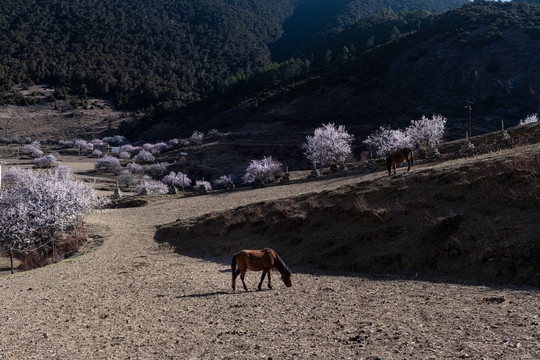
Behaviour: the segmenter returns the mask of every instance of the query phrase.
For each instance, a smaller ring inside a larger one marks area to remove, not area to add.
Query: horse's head
[[[283,273],[281,278],[284,283],[287,287],[291,287],[292,285],[291,277],[292,273],[291,273],[290,269],[286,269],[288,270]]]

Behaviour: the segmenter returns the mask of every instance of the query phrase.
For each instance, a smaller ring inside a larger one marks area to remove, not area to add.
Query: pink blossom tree
[[[330,165],[343,164],[348,156],[351,154],[351,145],[354,139],[353,135],[348,133],[343,125],[336,126],[334,123],[323,124],[323,125],[315,130],[313,136],[306,136],[307,141],[303,146],[305,156],[314,164],[319,164],[319,166],[326,166]]]

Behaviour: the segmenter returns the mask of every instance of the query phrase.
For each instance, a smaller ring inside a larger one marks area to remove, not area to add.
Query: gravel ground
[[[493,359],[540,359],[539,292],[537,288],[494,287],[421,278],[409,279],[388,276],[364,277],[355,274],[323,272],[306,269],[293,269],[293,287],[286,288],[275,272],[273,278],[274,290],[255,291],[260,274],[248,273],[246,279],[250,292],[231,290],[230,253],[218,258],[199,259],[178,255],[170,246],[154,242],[155,226],[181,219],[261,201],[334,188],[358,180],[351,178],[234,192],[210,196],[181,198],[165,197],[150,198],[148,205],[140,208],[110,209],[96,212],[87,220],[87,232],[105,237],[105,242],[99,249],[83,256],[33,271],[0,277],[0,298],[4,310],[0,316],[0,359],[352,359],[439,359],[452,358]],[[381,173],[369,176],[381,178]]]

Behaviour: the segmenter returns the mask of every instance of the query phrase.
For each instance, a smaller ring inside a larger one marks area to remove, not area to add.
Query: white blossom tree
[[[405,130],[405,135],[409,140],[412,146],[426,145],[432,147],[442,141],[444,135],[445,127],[447,120],[445,117],[439,114],[434,114],[430,119],[424,116],[419,120],[412,120],[410,125]]]
[[[413,148],[422,145],[432,147],[442,141],[444,135],[445,127],[447,120],[444,116],[434,114],[431,119],[424,116],[419,120],[412,120],[409,126],[405,130],[397,129],[392,129],[387,126],[383,126],[369,135],[363,142],[366,145],[378,156],[384,156],[391,152],[405,147],[409,147]]]
[[[261,181],[265,183],[274,181],[277,174],[282,173],[282,164],[274,159],[270,156],[271,157],[265,157],[260,160],[252,160],[249,165],[243,177],[243,181],[247,184],[256,182],[257,181]]]
[[[343,164],[348,156],[351,154],[351,145],[354,139],[353,135],[348,133],[343,125],[336,126],[334,123],[323,124],[323,125],[315,130],[313,136],[306,136],[307,141],[303,146],[305,156],[314,164],[319,164],[319,166],[326,166],[330,165]]]
[[[116,174],[120,173],[121,169],[121,165],[119,160],[117,158],[107,155],[96,161],[95,165],[94,165],[96,169],[101,170],[99,169]]]
[[[93,208],[100,205],[101,201],[93,190],[82,182],[74,179],[72,174],[62,166],[42,173],[16,168],[9,168],[3,175],[2,181],[6,185],[0,193],[0,244],[10,249],[24,249],[34,246],[42,240],[44,235],[53,241],[55,231],[64,231],[67,226],[74,225]]]
[[[162,182],[165,184],[169,186],[186,187],[190,187],[192,183],[192,180],[186,175],[185,175],[181,172],[176,173],[174,172],[170,172],[169,174],[164,177],[163,176]]]
[[[533,114],[529,115],[525,118],[521,120],[520,119],[519,125],[523,125],[531,123],[538,122],[538,114]]]

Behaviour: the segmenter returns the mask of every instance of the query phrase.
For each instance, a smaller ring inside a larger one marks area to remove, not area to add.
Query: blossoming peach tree
[[[323,124],[323,125],[315,130],[313,136],[306,136],[307,141],[303,146],[305,156],[315,165],[323,166],[343,164],[348,156],[351,154],[351,145],[354,140],[354,136],[346,131],[343,125],[336,126],[334,123]]]
[[[98,197],[93,189],[82,182],[74,178],[70,170],[63,165],[43,173],[17,168],[11,168],[2,174],[2,181],[3,187],[0,192],[0,246],[5,250],[27,250],[39,246],[46,239],[54,242],[55,233],[64,231],[69,227],[78,225],[84,216],[96,207],[103,205],[107,201]]]
[[[414,148],[423,145],[427,147],[433,147],[443,140],[447,118],[441,115],[435,114],[430,118],[423,116],[418,120],[412,120],[409,126],[403,130],[399,129],[392,129],[386,126],[382,126],[371,134],[362,142],[374,151],[376,155],[383,156],[393,151],[406,147]]]

